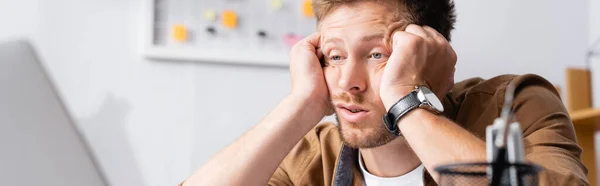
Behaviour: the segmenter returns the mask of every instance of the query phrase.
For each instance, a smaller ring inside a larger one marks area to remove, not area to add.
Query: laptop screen
[[[31,46],[25,41],[17,41],[0,44],[0,181],[0,185],[33,185],[56,186],[94,186],[107,185],[85,142],[72,121]]]

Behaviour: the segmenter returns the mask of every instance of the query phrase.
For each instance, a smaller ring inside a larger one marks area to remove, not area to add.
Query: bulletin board
[[[312,8],[312,0],[147,0],[147,26],[145,26],[145,34],[143,54],[146,58],[190,61],[255,65],[287,66],[289,59],[289,51],[296,42],[315,31],[316,23]]]

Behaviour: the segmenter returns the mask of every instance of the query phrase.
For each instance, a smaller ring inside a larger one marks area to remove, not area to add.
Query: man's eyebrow
[[[377,33],[370,34],[362,37],[361,40],[363,42],[369,42],[375,40],[381,40],[385,38],[385,33],[383,32],[375,32]]]

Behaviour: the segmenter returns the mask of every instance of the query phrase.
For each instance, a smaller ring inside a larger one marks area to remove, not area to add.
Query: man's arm
[[[430,112],[423,109],[416,109],[405,116],[399,121],[398,126],[409,144],[436,182],[439,181],[438,173],[433,171],[435,167],[449,163],[466,162],[486,162],[486,149],[485,142],[475,136],[458,125],[442,116],[438,116]]]
[[[456,63],[456,54],[445,38],[435,30],[430,27],[411,24],[406,27],[404,31],[396,31],[393,35],[392,52],[383,72],[380,88],[380,96],[384,105],[387,110],[401,98],[413,90],[416,85],[427,85],[438,95],[445,95],[451,88],[453,84],[454,67]],[[446,118],[435,115],[423,109],[415,109],[404,116],[397,124],[411,147],[424,165],[429,171],[434,179],[438,180],[438,176],[433,170],[437,165],[453,162],[476,161],[485,161],[485,143],[478,138]]]
[[[299,42],[292,48],[290,62],[290,70],[292,82],[292,93],[282,101],[258,124],[234,142],[214,156],[185,181],[184,186],[225,185],[266,185],[280,163],[298,141],[326,115],[331,111],[328,100],[328,94],[322,70],[318,58],[316,47],[319,43],[320,35],[316,33]]]
[[[586,175],[587,170],[580,160],[581,150],[576,142],[574,128],[562,103],[556,94],[551,91],[552,85],[537,77],[529,80],[524,87],[520,87],[515,94],[515,100],[512,106],[517,121],[521,123],[524,138],[525,156],[527,160],[543,167],[544,171],[540,175],[540,185],[588,185]],[[401,130],[412,148],[422,161],[428,170],[432,170],[437,166],[448,163],[467,162],[485,162],[485,143],[481,140],[450,120],[421,109],[417,109],[409,114],[398,123]],[[429,171],[437,181],[439,176],[434,171]]]
[[[278,166],[287,154],[293,147],[314,125],[307,125],[307,123],[318,123],[323,116],[319,117],[319,111],[312,110],[309,102],[291,97],[287,97],[262,121],[241,137],[217,154],[199,169],[185,182],[184,186],[201,185],[265,185],[276,170]]]
[[[581,184],[588,185],[585,176],[585,168],[580,161],[580,150],[575,141],[575,134],[567,113],[558,97],[549,91],[552,86],[539,80],[522,84],[538,89],[524,88],[516,95],[513,107],[518,121],[524,126],[524,142],[527,159],[543,166],[547,171],[542,174],[542,183],[551,184]],[[392,53],[385,67],[382,77],[380,88],[380,96],[387,110],[402,97],[406,95],[413,90],[415,85],[428,85],[438,96],[446,94],[452,85],[456,56],[452,48],[442,35],[428,26],[408,25],[404,31],[396,31],[393,35]],[[433,169],[437,166],[449,163],[486,161],[485,143],[480,139],[453,122],[441,116],[437,116],[423,109],[415,109],[403,117],[397,124],[411,147],[436,181],[440,181],[438,175]]]

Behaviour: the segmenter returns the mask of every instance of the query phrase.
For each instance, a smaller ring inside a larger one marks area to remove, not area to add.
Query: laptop
[[[108,185],[84,139],[74,124],[49,77],[30,44],[24,40],[0,42],[0,185],[51,186],[99,186]]]

